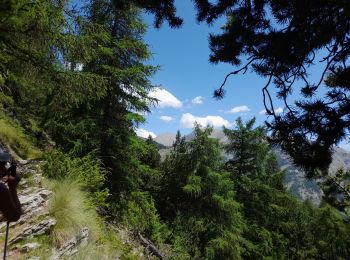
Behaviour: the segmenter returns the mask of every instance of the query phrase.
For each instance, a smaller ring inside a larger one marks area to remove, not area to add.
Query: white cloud
[[[158,106],[161,108],[169,107],[176,108],[181,108],[182,106],[182,102],[179,100],[172,94],[166,90],[162,88],[156,87],[149,93],[149,97],[156,98],[158,101]]]
[[[166,122],[170,122],[170,121],[174,120],[174,118],[169,116],[161,116],[160,119]]]
[[[189,113],[184,113],[186,114],[183,114],[180,121],[183,128],[193,128],[195,122],[203,126],[211,125],[215,128],[222,127],[222,126],[229,127],[231,126],[231,123],[223,118],[219,116],[213,116],[199,117],[193,116],[193,115]]]
[[[279,114],[283,112],[283,108],[281,107],[277,107],[279,108],[275,109],[275,114]],[[265,114],[266,116],[267,113],[265,109],[262,110],[258,113],[262,115]]]
[[[135,131],[137,135],[137,136],[145,138],[148,138],[150,136],[153,138],[157,137],[156,136],[156,134],[152,133],[154,132],[148,131],[146,130],[141,128],[137,128],[136,130],[135,128]]]
[[[244,105],[240,106],[234,107],[230,110],[226,112],[228,113],[232,113],[231,114],[243,112],[249,112],[250,110],[248,106]]]
[[[275,113],[278,114],[282,113],[283,112],[283,108],[281,107],[277,107],[279,108],[275,109]]]
[[[198,96],[196,97],[193,99],[192,99],[191,103],[192,101],[192,104],[196,105],[203,104],[204,98],[202,96]]]

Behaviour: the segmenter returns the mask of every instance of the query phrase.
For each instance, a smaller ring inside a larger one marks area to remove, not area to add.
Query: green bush
[[[159,216],[155,207],[154,202],[152,198],[147,192],[142,192],[138,191],[136,192],[132,192],[131,195],[126,198],[121,200],[119,211],[123,212],[122,213],[122,221],[129,227],[135,231],[140,232],[150,238],[153,242],[160,245],[169,234],[169,232],[165,224],[161,223]]]

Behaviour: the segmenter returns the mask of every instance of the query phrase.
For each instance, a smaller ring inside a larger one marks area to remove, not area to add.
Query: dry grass
[[[103,259],[139,259],[132,257],[131,249],[122,244],[118,234],[112,230],[108,229],[102,219],[97,214],[86,195],[88,194],[80,189],[81,185],[77,181],[67,178],[59,181],[55,180],[46,181],[45,185],[54,192],[54,196],[51,201],[50,206],[50,214],[58,221],[51,235],[52,246],[59,247],[72,238],[78,235],[82,228],[86,227],[90,230],[90,234],[87,246],[77,252],[79,253],[68,259],[82,259],[86,260]]]

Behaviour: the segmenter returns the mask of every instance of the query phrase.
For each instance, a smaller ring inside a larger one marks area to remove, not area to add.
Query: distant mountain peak
[[[168,147],[172,146],[173,142],[174,142],[176,137],[176,133],[165,133],[158,135],[155,139],[154,137],[154,141],[158,143]]]

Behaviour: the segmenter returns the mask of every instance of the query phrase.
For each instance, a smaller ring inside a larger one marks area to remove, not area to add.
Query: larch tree
[[[226,167],[237,177],[244,175],[256,175],[261,174],[264,169],[266,158],[272,155],[267,141],[265,128],[260,126],[260,127],[253,128],[255,123],[255,117],[244,124],[241,118],[237,118],[235,129],[224,128],[224,133],[228,139],[228,143],[224,147],[226,151],[232,157],[226,163]]]
[[[212,259],[240,259],[242,251],[242,245],[244,242],[241,235],[244,224],[240,211],[240,206],[235,200],[235,194],[232,182],[229,177],[229,173],[222,170],[220,150],[220,146],[217,139],[208,137],[213,129],[208,127],[202,130],[198,124],[194,129],[194,138],[185,143],[178,133],[172,152],[164,162],[164,177],[168,185],[163,188],[167,191],[164,199],[168,208],[166,211],[161,211],[161,217],[172,223],[175,233],[175,239],[180,239],[182,245],[190,255],[192,259],[199,259],[203,258]]]

